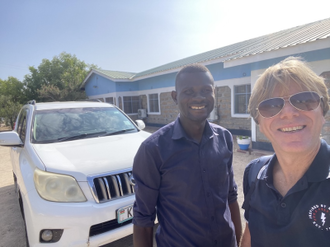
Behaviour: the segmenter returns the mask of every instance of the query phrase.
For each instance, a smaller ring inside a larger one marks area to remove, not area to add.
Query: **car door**
[[[24,147],[25,143],[26,134],[27,128],[28,110],[27,108],[23,108],[20,113],[18,117],[17,125],[16,130],[19,136],[22,141],[23,145],[22,147],[12,147],[11,150],[11,157],[13,169],[13,173],[14,172],[16,176],[20,176],[20,170],[19,161],[20,155]]]

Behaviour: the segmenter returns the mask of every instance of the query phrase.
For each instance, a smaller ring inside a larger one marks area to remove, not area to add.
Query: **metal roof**
[[[237,43],[216,49],[203,53],[189,57],[173,62],[151,69],[138,73],[133,77],[135,78],[182,67],[188,64],[206,62],[218,59],[223,62],[240,58],[254,55],[270,51],[297,45],[322,39],[330,38],[330,18],[326,19],[303,25],[284,30]]]
[[[94,69],[93,69],[94,71],[107,76],[113,79],[131,79],[137,73],[129,72],[113,71],[108,70]]]
[[[202,63],[209,62],[213,60],[219,60],[216,62],[224,62],[267,52],[314,41],[322,39],[330,39],[330,18],[295,27],[262,36],[230,45],[192,56],[169,63],[138,73],[121,72],[105,70],[95,70],[114,79],[121,79],[132,80],[149,75],[168,71],[179,68],[192,63]]]

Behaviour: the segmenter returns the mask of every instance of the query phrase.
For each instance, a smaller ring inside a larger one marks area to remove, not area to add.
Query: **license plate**
[[[132,219],[133,217],[133,204],[131,205],[129,205],[118,209],[117,212],[117,221],[119,224]]]

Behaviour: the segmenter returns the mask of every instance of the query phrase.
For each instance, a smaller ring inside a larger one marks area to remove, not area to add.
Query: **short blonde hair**
[[[309,67],[300,57],[289,57],[275,65],[270,67],[259,77],[254,86],[251,95],[249,102],[248,110],[256,123],[258,123],[258,119],[259,115],[257,109],[260,102],[268,98],[272,98],[273,93],[275,89],[279,87],[283,92],[289,89],[290,83],[295,83],[304,91],[314,91],[318,93],[324,99],[321,105],[323,112],[323,116],[327,113],[329,109],[329,103],[328,105],[329,98],[328,91],[323,78],[319,76],[313,71]]]

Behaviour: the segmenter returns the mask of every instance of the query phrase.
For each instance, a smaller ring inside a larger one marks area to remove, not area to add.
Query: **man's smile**
[[[191,108],[195,110],[199,110],[205,108],[205,106],[191,106]]]
[[[295,126],[293,127],[281,128],[277,129],[282,132],[294,132],[300,130],[301,130],[307,126]]]

